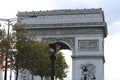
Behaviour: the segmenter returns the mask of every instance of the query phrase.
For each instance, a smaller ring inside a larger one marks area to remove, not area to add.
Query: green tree
[[[19,24],[21,25],[16,25],[15,27],[16,33],[16,37],[15,39],[16,43],[17,55],[15,55],[16,63],[15,62],[16,70],[23,68],[24,69],[30,70],[28,71],[32,72],[30,73],[34,75],[39,75],[41,78],[42,80],[44,76],[45,77],[50,77],[51,65],[50,54],[51,56],[49,49],[49,43],[45,42],[42,42],[34,41],[34,38],[30,36],[28,36],[27,31],[25,28],[25,25],[23,25]],[[63,79],[63,77],[65,77],[67,72],[68,66],[65,61],[64,56],[63,58],[62,53],[57,53],[56,56],[55,68],[56,68],[55,74],[56,78]]]
[[[30,50],[32,50],[31,47],[31,46],[33,43],[33,38],[29,36],[28,37],[27,31],[24,24],[17,24],[15,25],[14,26],[14,30],[17,32],[15,33],[16,37],[14,38],[15,44],[15,48],[17,51],[16,55],[15,56],[15,64],[16,76],[16,80],[17,80],[18,76],[18,70],[22,68],[25,69],[27,69],[30,61],[29,57],[30,58],[29,54],[30,56],[31,54]]]
[[[33,68],[32,66],[30,67],[34,69],[30,69],[30,71],[33,70],[32,72],[34,75],[38,75],[41,76],[41,80],[43,80],[43,77],[50,77],[51,66],[51,62],[50,57],[51,54],[49,50],[49,43],[41,42],[36,42],[35,46],[34,47],[35,49],[31,49],[34,50],[36,49],[35,55],[34,54],[35,61],[33,58],[32,61],[34,60],[35,62],[34,61],[34,66]],[[58,52],[59,50],[59,46],[57,50],[56,56],[55,67],[55,74],[56,78],[57,78],[61,80],[65,77],[67,76],[68,68],[68,66],[63,55],[62,54],[64,53]]]
[[[14,46],[13,39],[14,41],[13,37],[14,39],[14,34],[11,33],[7,34],[6,34],[5,30],[0,29],[0,66],[2,69],[5,68],[5,73],[9,67],[12,71],[12,64],[10,64],[14,61],[12,57],[10,56],[12,56],[11,53],[12,49],[13,51]],[[5,61],[5,65],[3,64]],[[6,75],[5,74],[5,76],[6,76]],[[11,80],[11,77],[10,78]]]
[[[0,56],[2,56],[3,58],[5,58],[6,55],[6,52],[8,52],[8,58],[10,58],[10,55],[12,55],[10,54],[11,50],[14,48],[13,39],[14,38],[14,34],[8,35],[6,34],[5,30],[2,30],[0,29]],[[8,68],[10,65],[8,65]],[[4,60],[4,59],[1,59]],[[3,61],[2,61],[3,62]]]
[[[50,44],[43,42],[36,42],[34,49],[35,47],[34,51],[35,50],[34,60],[35,58],[34,62],[35,60],[34,64],[34,68],[32,69],[30,69],[30,71],[33,70],[32,72],[34,75],[38,75],[42,77],[41,78],[42,80],[44,76],[47,76],[51,74],[49,74],[50,72],[49,68],[50,62],[49,55],[50,51],[49,50],[49,46],[48,45]]]
[[[56,80],[58,77],[59,80],[63,80],[63,78],[67,76],[68,69],[69,67],[66,62],[64,56],[62,55],[63,53],[62,52],[58,52],[56,55],[55,69],[55,74]]]
[[[4,45],[2,43],[5,37],[5,30],[1,30],[0,28],[0,67],[2,67],[3,63],[3,59],[5,54],[5,50],[2,46]]]
[[[31,73],[32,74],[36,75],[40,75],[42,79],[43,76],[46,76],[44,75],[49,73],[48,72],[44,71],[48,68],[44,69],[46,65],[45,65],[47,61],[48,61],[50,60],[46,60],[49,58],[45,56],[49,55],[49,48],[48,43],[42,42],[40,42],[34,41],[33,37],[29,36],[28,35],[24,25],[16,25],[15,28],[17,32],[16,35],[16,43],[17,55],[15,56],[16,60],[16,68],[17,70],[22,68],[25,69],[29,70]]]
[[[9,40],[11,39],[8,39],[7,34],[6,36],[5,30],[0,30],[0,51],[3,55],[4,52],[4,55],[9,48],[10,50],[10,43]],[[10,38],[10,36],[8,37]]]

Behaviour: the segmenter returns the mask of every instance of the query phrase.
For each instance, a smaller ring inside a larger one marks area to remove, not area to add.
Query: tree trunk
[[[46,80],[50,80],[50,77],[46,76],[45,79]]]
[[[41,76],[41,80],[43,80],[43,76]]]
[[[18,80],[18,66],[16,66],[16,80]]]
[[[32,73],[32,80],[34,80],[34,75]]]

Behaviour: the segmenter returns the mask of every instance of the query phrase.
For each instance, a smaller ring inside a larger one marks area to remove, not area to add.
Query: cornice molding
[[[90,59],[88,60],[93,59],[98,59],[96,60],[101,59],[102,59],[105,64],[105,59],[103,55],[72,55],[72,57],[71,55],[72,59]]]
[[[18,12],[17,17],[31,17],[33,15],[40,16],[44,16],[57,15],[71,15],[84,14],[94,14],[92,13],[96,14],[100,14],[103,13],[102,8],[96,8],[98,9],[93,8],[91,9],[67,9],[63,10],[65,9],[59,10],[54,10],[40,11],[36,11],[26,12],[28,11],[22,12]]]

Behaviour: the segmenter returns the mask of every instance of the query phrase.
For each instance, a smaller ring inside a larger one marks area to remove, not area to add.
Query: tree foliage
[[[14,26],[14,28],[16,32],[11,34],[12,35],[7,36],[5,32],[5,30],[0,30],[0,56],[5,56],[6,54],[7,49],[9,54],[8,54],[10,59],[13,59],[13,57],[15,58],[14,70],[15,69],[17,73],[16,73],[18,76],[18,69],[25,69],[29,70],[31,74],[36,75],[38,75],[42,77],[40,78],[46,77],[50,77],[51,66],[51,62],[50,57],[51,54],[49,50],[49,43],[45,42],[41,42],[35,41],[33,37],[29,36],[27,32],[27,29],[26,29],[24,24],[19,24],[18,26],[18,24]],[[61,80],[64,78],[62,77],[66,77],[68,70],[68,66],[66,62],[65,61],[64,57],[61,52],[57,52],[59,53],[56,53],[55,70],[55,77],[60,79]],[[0,62],[2,65],[3,60],[4,59],[0,58]],[[10,56],[12,51],[12,55],[14,55],[15,56]],[[17,80],[17,76],[16,79]],[[15,50],[17,51],[14,51]]]
[[[33,75],[37,75],[41,76],[41,78],[45,77],[49,77],[50,75],[51,68],[50,55],[51,55],[49,49],[49,43],[45,42],[41,42],[35,41],[33,37],[29,36],[28,36],[26,28],[25,30],[25,25],[21,25],[22,24],[18,25],[15,25],[16,34],[16,38],[15,39],[16,43],[17,55],[15,55],[16,62],[15,64],[16,68],[21,69],[21,68],[29,70]],[[68,66],[66,62],[65,63],[64,55],[63,57],[62,53],[56,53],[55,71],[55,75],[57,79],[58,78],[62,80],[64,76],[65,78],[67,74],[66,74],[68,70]]]
[[[13,42],[14,38],[14,34],[9,35],[7,34],[6,34],[5,30],[0,29],[0,57],[1,55],[0,63],[2,64],[3,63],[5,59],[4,59],[6,56],[7,51],[8,53],[8,57],[10,60],[11,54],[11,52],[14,47],[14,43]],[[10,67],[10,65],[7,66]]]
[[[5,37],[5,30],[1,30],[0,28],[0,64],[1,68],[3,64],[3,59],[5,54],[5,50],[3,46],[3,42]]]
[[[63,78],[67,76],[68,69],[69,67],[66,62],[65,59],[66,58],[62,55],[63,53],[62,52],[58,52],[56,55],[55,69],[55,77],[59,79],[59,80],[63,80]]]

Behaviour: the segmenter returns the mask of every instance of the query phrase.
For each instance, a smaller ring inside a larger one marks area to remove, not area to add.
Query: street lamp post
[[[17,20],[16,18],[6,19],[1,19],[0,17],[0,21],[4,21],[7,22],[8,27],[7,32],[7,37],[9,42],[10,30],[10,26],[11,24],[10,23],[14,21],[18,21]],[[5,63],[5,69],[4,80],[7,80],[7,74],[8,62],[8,58],[9,50],[8,48],[6,52]]]
[[[55,57],[56,49],[56,44],[55,43],[51,44],[53,43],[49,44],[49,46],[51,54],[50,58],[51,60],[51,80],[54,80],[54,72],[55,74],[54,70],[55,72],[54,68],[56,56]]]
[[[7,49],[5,60],[5,71],[4,80],[7,80],[7,73],[8,61],[8,57],[9,49]],[[7,36],[9,42],[9,33],[10,25],[10,21],[8,19],[8,31]]]

